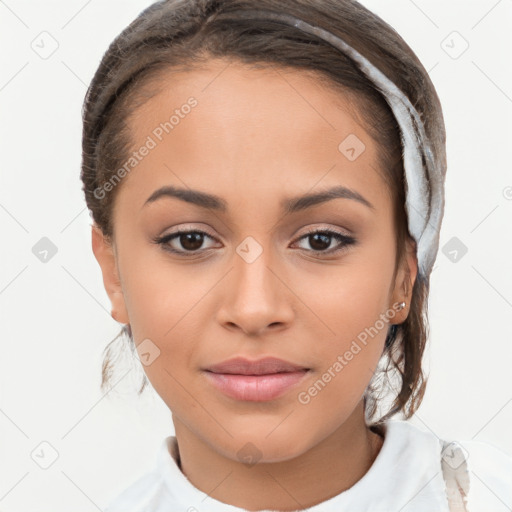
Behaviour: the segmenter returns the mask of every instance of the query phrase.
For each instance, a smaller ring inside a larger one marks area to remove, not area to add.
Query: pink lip
[[[267,357],[259,360],[253,361],[242,358],[231,359],[205,369],[205,375],[216,388],[232,398],[249,401],[266,401],[274,399],[282,395],[293,386],[303,380],[309,369],[275,358]]]

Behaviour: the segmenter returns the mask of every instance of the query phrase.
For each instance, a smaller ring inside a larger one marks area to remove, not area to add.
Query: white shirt
[[[390,420],[384,424],[384,441],[380,451],[367,473],[350,488],[335,496],[305,510],[313,512],[449,512],[448,503],[441,465],[442,441],[431,432],[422,430],[406,421]],[[109,505],[105,512],[245,512],[245,510],[213,499],[193,485],[178,467],[178,449],[175,436],[169,436],[163,440],[157,455],[154,468],[151,472],[139,478]],[[470,488],[468,496],[468,512],[510,512],[512,508],[512,457],[491,444],[472,440],[457,442],[465,449],[470,479]]]

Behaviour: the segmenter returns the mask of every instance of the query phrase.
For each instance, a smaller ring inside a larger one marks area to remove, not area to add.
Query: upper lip
[[[308,368],[298,365],[292,363],[287,361],[272,357],[267,357],[252,361],[241,357],[236,357],[208,367],[206,370],[211,372],[229,374],[252,375],[261,375],[308,370]]]

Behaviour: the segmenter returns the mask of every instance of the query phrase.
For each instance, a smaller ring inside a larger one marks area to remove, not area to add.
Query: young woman
[[[420,366],[428,334],[427,305],[430,273],[436,256],[444,207],[445,133],[441,105],[429,76],[411,49],[387,23],[353,0],[166,0],[151,5],[118,36],[106,52],[90,86],[84,105],[82,177],[87,204],[93,216],[92,243],[112,305],[112,317],[124,325],[122,333],[137,352],[148,380],[172,412],[175,434],[164,439],[155,469],[132,484],[110,506],[108,511],[237,511],[241,510],[388,511],[508,510],[511,506],[512,459],[495,447],[474,441],[449,443],[408,423],[420,404],[427,382]],[[106,385],[112,368],[107,354],[102,374]]]

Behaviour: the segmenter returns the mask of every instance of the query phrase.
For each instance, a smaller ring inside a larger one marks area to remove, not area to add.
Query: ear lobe
[[[416,252],[416,242],[412,239],[407,239],[406,246],[406,253],[400,269],[399,270],[394,285],[394,290],[392,296],[392,301],[390,307],[392,308],[394,304],[405,302],[406,306],[396,313],[394,324],[399,324],[405,321],[411,306],[412,292],[418,271],[418,264]]]
[[[111,312],[111,316],[117,321],[121,323],[128,324],[129,320],[124,299],[124,295],[119,277],[116,261],[116,257],[111,243],[96,224],[92,224],[92,249],[95,257],[100,267],[102,274],[104,287],[112,305]]]

